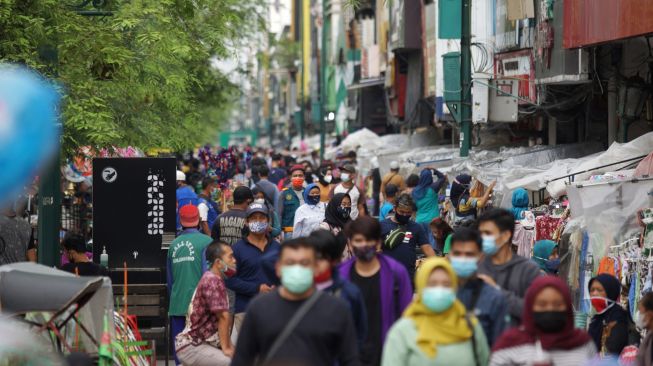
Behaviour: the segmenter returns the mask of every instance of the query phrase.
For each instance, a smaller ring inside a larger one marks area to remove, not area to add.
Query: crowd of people
[[[616,277],[604,273],[590,280],[588,290],[595,313],[587,330],[576,328],[570,289],[556,274],[561,261],[554,241],[536,242],[531,259],[517,255],[512,240],[523,208],[517,192],[512,211],[490,207],[494,183],[486,187],[464,174],[451,179],[431,167],[404,179],[396,162],[389,164],[390,172],[380,179],[359,176],[354,153],[336,162],[299,161],[291,156],[258,153],[236,173],[242,175],[226,211],[219,213],[219,205],[210,199],[218,184],[211,178],[204,178],[196,206],[184,172],[178,172],[179,235],[172,245],[168,257],[169,284],[171,288],[170,313],[177,360],[185,365],[473,365],[580,365],[617,360],[627,352],[639,349],[639,365],[652,365],[652,337],[640,341],[640,331],[653,328],[653,293],[641,300],[637,322],[618,303],[622,286]]]

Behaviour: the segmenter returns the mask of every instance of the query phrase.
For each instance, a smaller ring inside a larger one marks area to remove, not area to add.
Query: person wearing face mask
[[[408,194],[402,194],[397,199],[395,207],[395,213],[392,218],[381,221],[381,235],[384,239],[383,247],[383,252],[404,265],[411,278],[414,276],[417,258],[417,253],[416,248],[420,248],[424,255],[428,257],[435,256],[435,252],[422,225],[416,223],[411,219],[415,212],[416,208],[412,197]]]
[[[539,267],[529,259],[514,254],[512,248],[512,239],[514,232],[515,222],[512,212],[502,209],[492,209],[483,213],[478,220],[478,227],[482,237],[483,251],[485,255],[484,259],[479,262],[478,277],[491,286],[501,291],[507,299],[509,306],[508,312],[511,317],[511,325],[518,325],[522,314],[524,303],[524,295],[531,284],[541,273]]]
[[[526,294],[521,326],[513,328],[505,332],[495,344],[490,362],[490,366],[515,365],[540,365],[573,366],[584,365],[596,355],[596,349],[590,336],[583,330],[575,329],[574,324],[574,316],[570,292],[566,284],[559,278],[552,276],[542,276],[533,282]]]
[[[281,285],[278,289],[257,297],[250,304],[238,338],[235,354],[231,366],[272,365],[295,365],[332,366],[336,364],[343,366],[358,366],[359,362],[356,334],[349,308],[345,301],[316,289],[314,281],[317,263],[317,257],[315,249],[305,237],[285,241],[280,249],[280,254],[276,266],[277,275],[281,278]]]
[[[200,220],[199,211],[196,206],[189,204],[184,206],[179,210],[180,220],[183,229],[180,234],[170,245],[168,252],[166,265],[167,285],[170,296],[169,301],[168,314],[170,318],[170,330],[173,340],[184,329],[187,312],[194,291],[203,273],[207,270],[205,252],[206,247],[212,242],[212,238],[198,231]]]
[[[341,183],[335,186],[330,193],[331,198],[332,196],[338,193],[345,193],[349,195],[352,201],[351,212],[351,219],[354,220],[360,215],[365,216],[365,203],[366,199],[363,193],[356,185],[356,169],[354,165],[350,164],[346,164],[341,170],[341,176],[340,174]]]
[[[325,203],[329,201],[329,194],[331,190],[334,186],[333,181],[333,174],[331,168],[328,166],[322,166],[318,172],[318,181],[317,183],[320,189],[320,197],[321,195],[320,201]]]
[[[184,172],[178,170],[176,173],[176,200],[177,214],[176,218],[177,232],[178,233],[183,230],[182,225],[180,221],[180,210],[183,206],[191,204],[192,205],[197,206],[199,202],[197,194],[191,186],[187,184],[187,180],[186,175]]]
[[[350,259],[353,255],[350,247],[346,246],[347,240],[343,231],[347,223],[351,221],[350,217],[351,209],[351,198],[346,194],[340,193],[334,195],[329,202],[325,210],[325,220],[320,224],[320,228],[331,232],[343,246],[342,259]]]
[[[639,303],[638,309],[637,326],[640,330],[647,330],[647,335],[639,347],[638,358],[637,362],[638,366],[653,366],[653,292],[647,292],[642,298]]]
[[[295,214],[293,229],[293,237],[301,237],[308,236],[310,233],[319,228],[320,223],[324,221],[326,205],[320,201],[320,189],[317,184],[311,182],[304,191],[304,201],[305,203],[298,208]]]
[[[175,338],[175,346],[179,360],[185,365],[191,366],[218,365],[228,366],[234,353],[234,346],[231,341],[230,329],[229,306],[224,279],[233,277],[236,272],[236,261],[231,248],[227,243],[214,241],[206,249],[206,258],[210,269],[204,273],[196,288],[191,301],[184,331]]]
[[[446,365],[469,366],[487,365],[489,357],[489,348],[482,327],[474,315],[466,311],[465,306],[456,298],[457,276],[445,258],[428,258],[420,267],[415,279],[417,294],[401,319],[391,329],[388,335],[383,353],[383,366],[401,365],[406,366]]]
[[[269,213],[271,220],[270,229],[270,237],[274,238],[278,238],[282,232],[279,218],[270,199],[262,189],[257,184],[252,190],[254,197],[253,203],[257,203],[265,205],[269,209]]]
[[[593,340],[596,347],[602,356],[616,355],[620,355],[624,348],[629,345],[637,343],[640,339],[632,339],[629,330],[633,322],[628,312],[621,307],[618,302],[621,294],[621,283],[617,278],[609,274],[601,274],[589,280],[589,287],[590,301],[596,313],[592,318],[589,326],[588,331]]]
[[[290,238],[292,236],[295,214],[298,208],[305,203],[304,200],[304,188],[305,184],[304,167],[298,164],[292,167],[290,171],[291,184],[280,193],[277,203],[277,212],[281,220],[282,231]]]
[[[480,234],[473,228],[459,227],[452,235],[449,260],[454,271],[458,275],[459,286],[457,296],[460,301],[464,304],[466,309],[477,317],[484,330],[490,348],[503,332],[511,324],[506,319],[508,305],[502,293],[494,287],[488,285],[476,276],[478,262],[482,255],[482,242]]]
[[[367,317],[364,300],[361,292],[358,287],[349,281],[342,278],[339,273],[338,268],[342,259],[342,253],[344,249],[344,243],[339,242],[333,234],[326,230],[317,230],[309,235],[307,239],[315,248],[318,257],[315,278],[315,282],[317,289],[344,300],[349,306],[356,330],[357,338],[359,347],[359,351],[363,351],[364,342],[367,337]]]
[[[272,292],[275,279],[270,277],[263,269],[262,258],[269,253],[273,253],[279,249],[279,243],[269,237],[269,210],[263,205],[256,202],[248,206],[246,224],[248,234],[233,246],[234,255],[239,266],[237,275],[227,280],[227,287],[236,293],[235,306],[235,327],[239,330],[246,309],[251,299],[260,293]]]
[[[365,300],[367,319],[367,337],[363,345],[361,356],[361,365],[379,365],[383,346],[387,334],[392,324],[398,319],[413,297],[412,287],[408,273],[402,264],[387,256],[379,253],[381,241],[380,231],[381,227],[378,221],[369,217],[361,217],[347,224],[345,231],[348,240],[348,244],[352,249],[354,254],[353,258],[342,263],[339,269],[341,277],[352,282],[360,289]]]
[[[554,275],[557,274],[560,264],[560,259],[558,253],[558,248],[556,243],[550,240],[540,240],[542,241],[537,241],[533,247],[533,260],[545,274],[550,274]]]
[[[472,177],[466,174],[461,174],[455,178],[450,191],[450,200],[454,210],[456,226],[468,221],[476,219],[478,211],[478,209],[485,207],[493,191],[496,181],[492,182],[482,195],[476,196],[474,186],[472,183]]]
[[[207,235],[211,235],[212,228],[217,218],[221,213],[217,203],[213,200],[214,192],[218,189],[216,179],[208,177],[208,178],[203,179],[202,184],[203,191],[198,196],[198,209],[200,213],[201,222],[200,223],[202,232]]]

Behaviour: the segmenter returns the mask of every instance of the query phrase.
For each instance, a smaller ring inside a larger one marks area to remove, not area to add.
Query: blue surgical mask
[[[483,252],[487,255],[491,256],[495,254],[498,250],[498,248],[496,242],[496,238],[493,236],[483,236],[482,247],[483,245]]]
[[[472,276],[477,270],[477,258],[459,257],[455,257],[451,256],[450,259],[451,265],[458,276],[462,278],[468,278]]]
[[[314,276],[313,269],[300,265],[281,266],[281,284],[290,292],[297,295],[302,294],[309,290],[313,286]]]
[[[558,272],[561,261],[561,260],[562,259],[558,258],[556,259],[546,260],[545,265],[547,272],[552,273],[554,274]]]
[[[422,303],[430,310],[436,313],[440,313],[445,311],[451,308],[456,298],[456,294],[452,288],[436,286],[434,287],[426,287],[422,292]]]

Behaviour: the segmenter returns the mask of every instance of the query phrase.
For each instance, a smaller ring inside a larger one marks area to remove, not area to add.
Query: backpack
[[[405,238],[407,231],[406,227],[401,227],[401,226],[389,232],[386,236],[383,243],[384,248],[391,250],[403,242]]]

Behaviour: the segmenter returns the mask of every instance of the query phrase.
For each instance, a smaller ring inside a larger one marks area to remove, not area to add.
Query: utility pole
[[[472,114],[471,77],[471,0],[462,0],[461,43],[461,67],[460,71],[461,75],[461,87],[462,95],[461,112],[460,151],[460,157],[466,157],[469,155],[469,151],[471,147],[471,118]]]
[[[60,260],[59,256],[61,219],[61,182],[59,146],[57,146],[57,152],[53,158],[49,163],[40,178],[38,206],[38,262],[48,266],[57,266]]]
[[[300,98],[300,108],[301,110],[299,119],[300,129],[300,138],[302,142],[305,137],[305,109],[304,96],[305,74],[306,67],[305,62],[305,57],[304,40],[305,34],[304,27],[305,5],[304,3],[308,0],[301,0],[300,5],[300,21],[299,28],[300,36],[301,58],[301,73]]]
[[[319,74],[320,78],[319,82],[320,92],[319,104],[320,112],[319,114],[320,118],[320,160],[324,162],[326,130],[325,113],[326,89],[326,67],[327,29],[327,0],[322,0],[322,28],[321,39],[320,62],[320,70]]]

